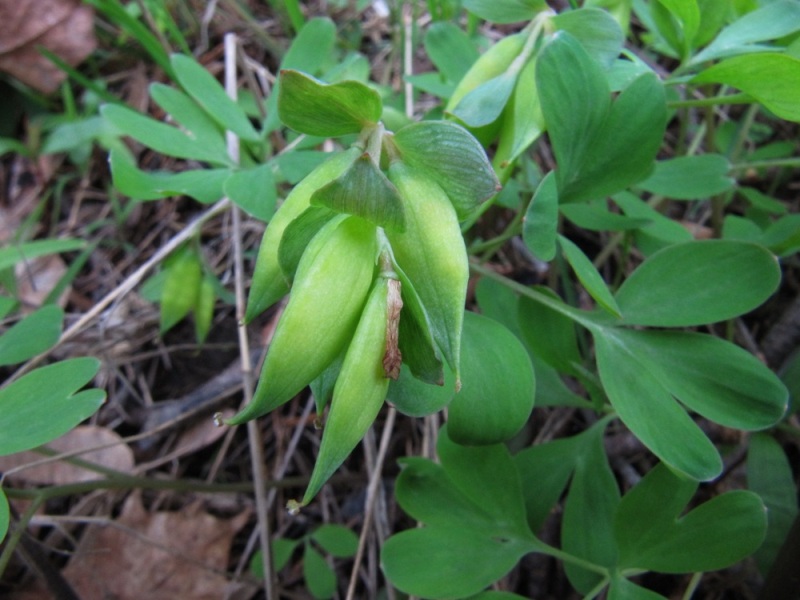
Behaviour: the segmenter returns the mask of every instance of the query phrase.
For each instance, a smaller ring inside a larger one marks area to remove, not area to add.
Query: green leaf
[[[316,542],[328,553],[335,557],[344,558],[354,556],[357,550],[358,544],[358,536],[350,529],[341,525],[331,524],[325,524],[314,530],[310,537]]]
[[[355,215],[386,229],[401,232],[405,230],[405,212],[403,201],[395,187],[375,163],[369,154],[365,152],[351,164],[345,172],[334,180],[318,189],[311,195],[310,202],[312,206],[322,206],[337,212]]]
[[[722,193],[732,188],[735,184],[735,180],[729,176],[731,164],[724,156],[717,154],[704,154],[706,155],[685,156],[663,161],[658,161],[652,174],[637,185],[646,191],[676,200],[687,200],[702,199]]]
[[[542,260],[547,261],[553,260],[556,254],[556,243],[558,224],[558,194],[555,171],[551,171],[546,175],[537,188],[533,198],[527,209],[523,223],[523,241],[535,256]]]
[[[722,494],[692,510],[684,516],[678,516],[696,489],[696,483],[684,481],[661,463],[648,473],[621,501],[614,525],[615,535],[619,548],[619,569],[645,569],[668,573],[686,573],[717,570],[732,565],[755,551],[763,541],[766,528],[766,515],[763,504],[755,493],[744,491],[734,491]]]
[[[323,227],[335,217],[340,221],[344,220],[345,215],[339,215],[324,207],[310,207],[288,225],[280,241],[278,252],[278,260],[282,271],[287,283],[291,283],[294,278],[299,263],[305,250],[316,235]]]
[[[482,146],[467,130],[457,124],[445,121],[424,121],[403,127],[393,137],[394,144],[402,155],[402,160],[412,168],[426,172],[445,192],[453,204],[460,219],[464,219],[486,200],[499,191],[500,185]]]
[[[109,161],[115,188],[122,194],[138,200],[151,200],[182,195],[187,195],[204,204],[215,202],[222,198],[224,182],[230,177],[232,172],[229,168],[207,169],[199,169],[174,173],[167,171],[146,172],[137,168],[130,157],[118,149],[111,150]]]
[[[586,438],[585,434],[559,439],[543,444],[532,446],[515,455],[514,461],[520,475],[528,523],[532,531],[537,532],[545,522],[564,491],[575,467],[579,452],[583,446]]]
[[[611,104],[609,87],[600,66],[572,36],[560,31],[540,52],[536,75],[542,110],[558,165],[558,188],[561,202],[573,202],[601,198],[621,190],[645,178],[652,168],[655,156],[660,146],[666,121],[666,110],[663,88],[655,75],[646,74],[636,78]]]
[[[310,544],[306,544],[303,557],[303,575],[309,591],[314,598],[319,599],[323,599],[332,598],[336,591],[336,577],[334,573],[325,561],[322,555],[313,548]]]
[[[510,331],[495,321],[468,311],[465,315],[462,341],[461,374],[462,387],[450,403],[448,411],[449,434],[457,443],[474,444],[491,444],[510,439],[520,430],[528,419],[532,410],[535,396],[535,378],[533,369],[524,346]]]
[[[202,344],[205,340],[210,330],[212,324],[216,299],[216,289],[217,279],[212,275],[207,273],[203,277],[200,284],[195,305],[193,308],[194,313],[195,329],[196,337],[198,344]]]
[[[663,387],[690,409],[726,427],[748,430],[763,429],[777,423],[787,409],[788,391],[775,374],[753,355],[732,343],[709,335],[690,332],[617,330],[614,335],[623,341],[631,351],[635,352],[646,369],[659,380]]]
[[[264,221],[270,220],[275,211],[276,193],[272,167],[268,162],[251,168],[237,170],[232,172],[229,178],[224,181],[223,188],[224,193],[238,206],[254,217]]]
[[[500,117],[514,90],[522,65],[515,62],[506,71],[475,88],[462,98],[456,107],[452,110],[452,114],[469,127],[477,128],[488,125],[494,122]]]
[[[39,240],[0,248],[0,271],[7,269],[25,261],[33,259],[37,257],[83,249],[86,246],[84,240],[70,239],[54,239],[50,240]]]
[[[383,546],[381,556],[384,572],[395,587],[407,593],[430,598],[459,598],[476,594],[508,572],[523,555],[537,549],[539,544],[527,529],[518,474],[506,448],[502,445],[469,448],[455,444],[447,438],[446,427],[440,432],[438,448],[442,461],[441,466],[425,459],[413,458],[404,459],[404,468],[398,478],[395,491],[397,499],[403,509],[426,526],[405,531],[390,537]]]
[[[638,586],[623,576],[618,574],[613,574],[609,586],[608,600],[665,600],[665,597],[645,588]]]
[[[200,105],[186,94],[172,87],[159,83],[153,83],[150,87],[150,96],[184,128],[189,131],[197,143],[226,149],[226,141],[223,131],[211,117],[208,113],[203,110]]]
[[[780,282],[780,269],[772,254],[761,246],[730,240],[704,240],[672,245],[652,255],[633,272],[618,290],[616,298],[626,324],[665,327],[693,326],[734,318],[758,307],[776,290]]]
[[[495,320],[500,323],[522,340],[522,336],[517,315],[517,306],[519,298],[517,294],[506,286],[493,279],[482,277],[477,283],[475,290],[475,295],[481,314]]]
[[[637,230],[634,236],[637,247],[646,257],[669,245],[693,240],[692,234],[679,223],[661,214],[638,197],[628,192],[622,192],[613,196],[614,203],[618,205],[628,217],[643,220],[649,222]]]
[[[734,87],[749,95],[777,116],[788,121],[800,122],[800,107],[796,101],[800,91],[800,59],[787,54],[766,52],[732,57],[706,69],[690,81],[696,84],[716,83]]]
[[[30,314],[0,335],[0,366],[16,364],[23,362],[47,350],[57,342],[61,334],[63,315],[62,309],[55,305],[48,305]]]
[[[494,164],[499,165],[500,169],[506,169],[545,131],[545,124],[539,101],[535,78],[536,60],[528,60],[521,71],[516,85],[505,109],[498,148],[495,154]]]
[[[558,241],[563,253],[584,288],[598,304],[614,316],[621,317],[620,308],[597,270],[580,248],[564,236],[558,235]]]
[[[292,69],[309,73],[315,73],[320,71],[333,52],[336,40],[336,26],[330,18],[318,17],[308,21],[293,40],[281,63],[281,69]]]
[[[583,203],[566,204],[559,206],[559,210],[562,215],[579,227],[593,231],[628,231],[643,228],[651,222],[646,219],[635,218],[609,211],[606,199],[602,199]]]
[[[620,418],[636,437],[663,461],[678,471],[693,479],[704,481],[712,480],[719,475],[722,469],[721,459],[716,448],[665,387],[656,374],[650,360],[639,355],[639,344],[631,344],[625,332],[611,328],[600,328],[593,332],[599,376],[608,397]]]
[[[9,528],[10,518],[10,512],[8,500],[1,486],[0,488],[0,543],[5,537]]]
[[[538,302],[526,297],[520,297],[517,314],[523,339],[533,354],[562,373],[575,374],[575,364],[580,365],[583,361],[578,346],[574,321],[567,317]],[[533,289],[559,300],[557,295],[545,286],[538,286]]]
[[[6,455],[37,447],[62,435],[96,412],[105,399],[103,390],[93,389],[77,392],[95,376],[100,365],[97,359],[84,357],[63,361],[39,368],[23,376],[0,390],[0,431],[4,432],[0,440],[0,455]]]
[[[228,95],[220,83],[201,65],[194,58],[180,54],[173,54],[170,60],[177,77],[178,81],[187,92],[221,127],[234,133],[243,140],[257,142],[262,138],[255,130],[244,112]]]
[[[195,308],[202,280],[202,266],[196,253],[188,247],[184,247],[173,256],[166,266],[167,276],[162,290],[161,305],[160,331],[162,335],[185,317]]]
[[[608,421],[604,419],[587,431],[575,463],[575,468],[564,508],[561,532],[561,542],[564,551],[599,565],[613,567],[617,557],[613,533],[613,518],[619,504],[620,493],[614,475],[609,466],[603,443],[603,434]],[[565,571],[570,581],[575,588],[585,594],[597,585],[602,578],[600,574],[581,568],[565,561]]]
[[[599,8],[585,7],[578,10],[565,11],[552,17],[551,22],[557,30],[566,31],[578,40],[591,56],[605,67],[609,68],[621,52],[625,38],[624,33],[617,20],[606,11]]]
[[[464,0],[463,7],[483,19],[499,24],[512,23],[531,20],[538,13],[548,8],[545,0]]]
[[[297,70],[281,70],[278,108],[280,119],[287,126],[302,133],[324,137],[332,137],[361,132],[363,128],[376,124],[380,119],[383,108],[379,94],[364,84],[354,81],[326,84]]]
[[[422,417],[435,413],[449,404],[454,394],[455,378],[450,368],[444,367],[444,385],[438,385],[427,383],[413,376],[411,371],[405,363],[407,353],[403,352],[404,361],[399,378],[390,382],[387,401],[404,414],[415,417]]]
[[[658,2],[668,10],[675,20],[675,32],[677,36],[676,44],[672,47],[683,57],[687,57],[693,45],[694,40],[699,28],[701,16],[699,7],[696,0],[658,0]]]
[[[696,64],[713,59],[726,57],[744,53],[763,51],[770,47],[755,44],[784,37],[800,30],[800,6],[795,0],[779,0],[764,5],[757,9],[744,15],[733,23],[724,28],[708,46],[690,60],[688,64]]]
[[[764,575],[769,571],[798,513],[798,508],[794,476],[786,455],[778,442],[769,434],[761,433],[750,436],[747,463],[747,477],[749,489],[758,494],[766,507],[768,521],[766,539],[755,555],[760,570]]]
[[[101,108],[101,114],[106,119],[123,134],[128,136],[159,153],[175,157],[224,165],[230,165],[231,161],[225,147],[199,143],[190,133],[148,117],[128,108],[118,105],[106,105]]]
[[[453,23],[444,21],[438,21],[431,24],[425,35],[424,42],[425,51],[445,80],[454,83],[460,81],[479,57],[479,53],[469,36],[460,28]]]

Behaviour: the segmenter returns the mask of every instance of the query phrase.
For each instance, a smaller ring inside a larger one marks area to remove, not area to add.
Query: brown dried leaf
[[[16,272],[18,284],[18,298],[24,307],[32,310],[43,305],[44,301],[67,271],[67,266],[59,255],[54,254],[35,258],[17,263]],[[71,287],[67,286],[57,301],[60,306],[64,307]]]
[[[72,66],[77,65],[93,51],[96,45],[93,27],[93,9],[77,0],[0,0],[0,70],[7,72],[33,88],[48,93],[55,91],[64,79],[65,74],[41,54],[37,48],[44,47]]]
[[[103,448],[78,456],[82,460],[125,473],[133,472],[134,461],[133,454],[130,448],[122,442],[122,438],[111,430],[96,426],[80,426],[47,445],[57,451],[67,453],[88,448],[104,446]],[[67,462],[59,461],[31,467],[9,475],[11,480],[43,485],[61,485],[97,479],[102,476],[98,473]],[[39,453],[30,451],[0,457],[0,472],[7,472],[17,467],[39,461],[46,457]]]
[[[244,584],[231,583],[224,574],[233,537],[245,524],[250,514],[246,512],[231,519],[222,520],[204,512],[199,503],[176,512],[147,513],[137,492],[128,498],[119,519],[106,526],[92,525],[86,531],[64,574],[81,598],[99,598],[165,600],[184,598],[216,600],[225,597],[231,586],[242,588]]]

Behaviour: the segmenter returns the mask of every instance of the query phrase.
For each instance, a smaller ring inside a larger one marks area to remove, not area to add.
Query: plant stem
[[[667,107],[671,109],[686,107],[705,107],[729,104],[748,104],[752,102],[752,97],[743,93],[718,96],[702,98],[690,100],[680,100],[668,102]]]

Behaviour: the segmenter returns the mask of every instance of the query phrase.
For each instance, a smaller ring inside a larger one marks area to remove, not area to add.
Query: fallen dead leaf
[[[219,519],[205,512],[199,501],[177,512],[147,512],[137,491],[128,498],[119,517],[105,525],[89,525],[63,574],[80,598],[91,599],[113,598],[117,600],[173,600],[177,599],[214,600],[225,598],[244,600],[253,596],[257,590],[255,585],[229,580],[225,575],[233,536],[246,524],[250,513],[246,511],[230,519]],[[31,600],[49,597],[37,584],[10,596],[14,600]]]
[[[46,93],[54,92],[64,79],[65,74],[40,53],[39,47],[45,48],[72,66],[77,65],[93,51],[96,45],[93,27],[93,9],[77,0],[0,0],[0,70],[7,72],[33,88]]]
[[[103,448],[80,455],[79,459],[124,473],[131,473],[135,464],[132,451],[114,431],[97,426],[87,425],[78,427],[48,444],[50,448],[59,452],[69,453],[88,448],[104,446]],[[97,479],[102,476],[98,473],[64,461],[56,461],[35,466],[7,475],[11,480],[42,485],[61,485]],[[20,466],[40,461],[47,457],[32,450],[11,455],[0,457],[0,472],[7,472]]]
[[[42,306],[45,300],[67,271],[66,263],[59,255],[53,254],[22,261],[16,265],[15,271],[17,276],[18,290],[17,295],[26,313]],[[71,287],[67,285],[56,301],[59,306],[65,306]]]

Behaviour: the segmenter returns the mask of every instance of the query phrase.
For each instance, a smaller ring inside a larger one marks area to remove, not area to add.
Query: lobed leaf
[[[707,198],[730,190],[735,184],[735,180],[729,176],[731,165],[727,158],[718,154],[704,154],[706,155],[685,156],[663,161],[656,162],[654,170],[648,178],[638,184],[639,187],[653,194],[657,194],[674,200],[690,200]]]
[[[531,20],[538,13],[548,8],[545,0],[464,0],[463,5],[466,9],[485,20],[500,24]]]
[[[47,305],[30,314],[12,326],[0,335],[0,366],[17,364],[25,361],[47,350],[57,342],[61,334],[62,324],[64,314],[62,309],[55,305]]]

